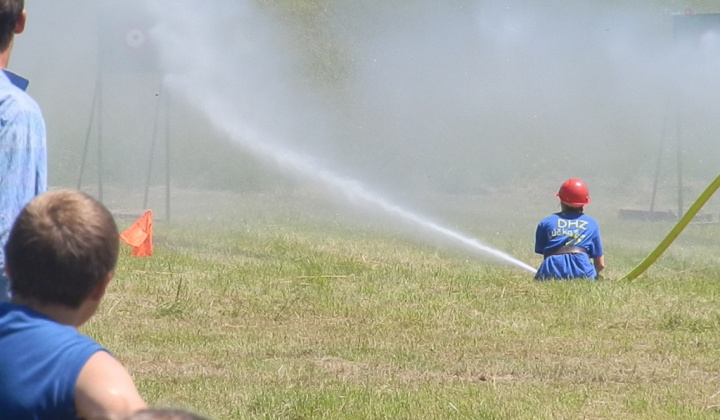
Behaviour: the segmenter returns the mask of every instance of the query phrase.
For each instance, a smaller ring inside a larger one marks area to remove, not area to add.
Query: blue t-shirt
[[[597,275],[594,265],[590,259],[602,256],[603,252],[598,223],[591,217],[579,212],[571,212],[569,213],[557,213],[547,217],[539,223],[536,231],[535,252],[539,254],[546,254],[564,246],[574,246],[584,248],[588,253],[552,255],[544,259],[535,277],[539,280],[555,278],[559,279],[582,278],[594,279]]]
[[[0,418],[18,420],[77,420],[75,401],[75,393],[76,383],[81,370],[91,356],[97,352],[106,350],[88,337],[78,332],[75,328],[62,325],[26,307],[9,303],[0,303]]]
[[[11,82],[6,72],[0,70],[0,302],[7,301],[7,280],[4,275],[4,256],[2,249],[9,236],[9,232],[15,219],[25,205],[37,195],[46,191],[47,185],[46,129],[39,106],[29,95]],[[21,80],[16,76],[12,76],[16,80]]]

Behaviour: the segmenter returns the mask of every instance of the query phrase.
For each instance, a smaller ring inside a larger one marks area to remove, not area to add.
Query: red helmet
[[[589,191],[584,182],[575,178],[571,178],[564,182],[555,196],[560,198],[560,201],[565,204],[572,207],[582,207],[590,203]]]

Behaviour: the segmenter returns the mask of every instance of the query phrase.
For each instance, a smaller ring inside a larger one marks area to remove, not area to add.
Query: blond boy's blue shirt
[[[47,190],[47,166],[46,129],[41,111],[37,103],[26,93],[9,79],[11,78],[22,88],[28,84],[23,79],[3,71],[0,75],[0,245],[4,247],[14,220],[25,205],[37,195]],[[0,301],[7,300],[7,280],[4,274],[4,253],[0,251]]]

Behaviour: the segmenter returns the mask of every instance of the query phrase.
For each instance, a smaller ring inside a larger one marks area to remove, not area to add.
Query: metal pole
[[[166,148],[165,153],[165,159],[166,169],[165,173],[166,177],[165,203],[166,209],[166,220],[170,221],[171,214],[170,195],[171,176],[170,141],[170,136],[169,132],[170,128],[169,120],[170,110],[169,112],[170,104],[170,100],[166,97],[164,98],[165,112],[165,144]]]
[[[77,189],[80,190],[81,188],[87,157],[90,140],[91,131],[96,110],[97,106],[99,91],[99,84],[100,80],[99,73],[96,81],[92,104],[89,121],[87,129],[86,134],[81,163],[79,175],[77,185]]]
[[[98,78],[98,151],[97,149],[98,157],[98,198],[100,202],[103,202],[103,172],[104,168],[103,161],[103,129],[102,108],[103,104],[102,99],[102,74],[100,71]]]
[[[678,219],[683,215],[683,188],[682,165],[682,121],[679,109],[676,114],[676,118],[677,130],[676,135],[677,171],[678,193]]]
[[[656,199],[657,189],[661,165],[666,134],[667,134],[667,125],[669,102],[667,103],[664,115],[662,127],[661,139],[657,158],[656,167],[653,185],[650,209],[651,214],[654,210],[654,207]]]
[[[146,210],[148,207],[148,200],[151,177],[154,157],[155,146],[158,133],[159,123],[158,123],[160,112],[161,105],[164,94],[161,87],[161,92],[155,96],[159,98],[156,103],[155,115],[153,132],[149,156],[149,161],[146,179],[145,192],[143,205],[143,209]]]

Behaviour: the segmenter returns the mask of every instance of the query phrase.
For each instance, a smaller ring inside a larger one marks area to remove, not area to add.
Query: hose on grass
[[[641,262],[632,270],[621,279],[631,281],[638,277],[649,267],[654,263],[679,235],[704,205],[720,186],[720,176],[719,174],[700,195],[692,205],[688,209],[686,213],[680,218],[678,222],[670,231],[667,235],[653,251]]]

